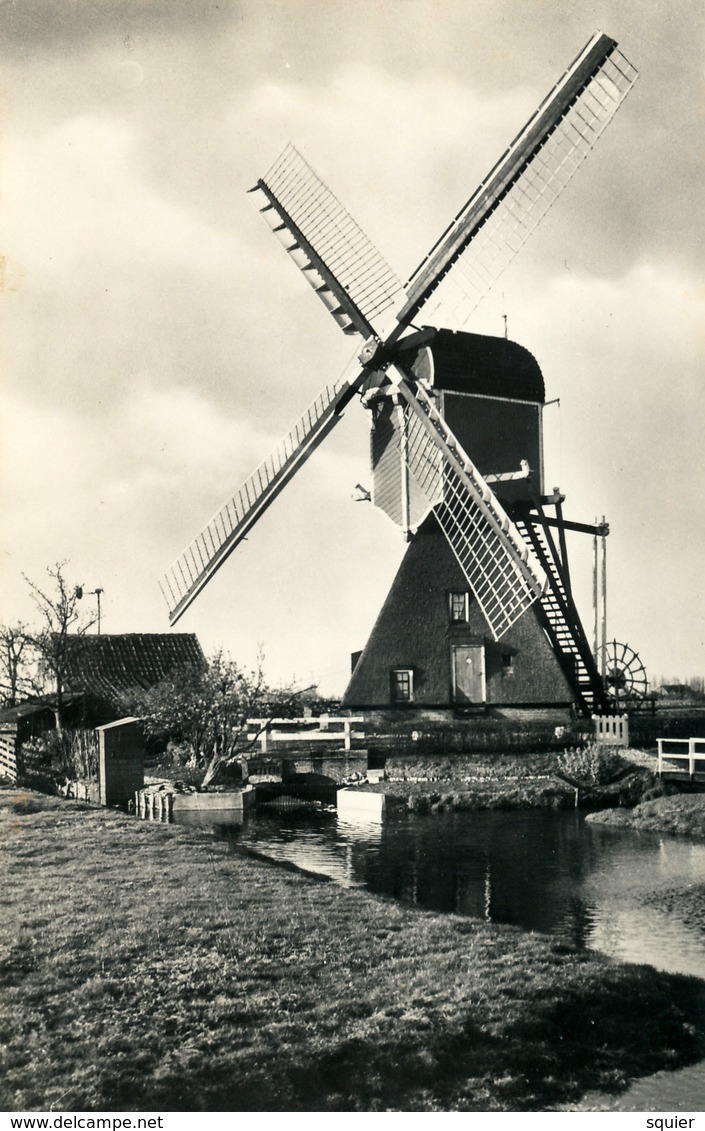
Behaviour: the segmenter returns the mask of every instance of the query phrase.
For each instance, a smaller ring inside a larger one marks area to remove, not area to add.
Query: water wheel
[[[638,654],[628,645],[614,640],[607,643],[598,655],[598,669],[604,672],[604,682],[607,693],[615,708],[622,703],[633,705],[645,699],[649,687],[645,668]]]

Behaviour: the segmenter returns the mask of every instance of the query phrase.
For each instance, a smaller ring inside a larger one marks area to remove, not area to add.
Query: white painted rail
[[[364,739],[364,732],[353,730],[353,725],[365,722],[362,716],[333,717],[324,715],[317,718],[306,717],[302,718],[247,719],[247,728],[252,728],[247,735],[248,741],[254,741],[259,737],[261,753],[267,753],[270,743],[283,742],[314,742],[319,741],[338,742],[343,741],[345,751],[352,750],[352,739]]]
[[[665,769],[673,771],[676,767],[665,765],[665,762],[687,762],[689,776],[693,777],[696,771],[696,762],[703,763],[701,772],[705,772],[705,738],[676,739],[672,738],[659,738],[657,742],[658,746],[658,761],[657,772],[660,777]],[[678,750],[669,750],[664,748],[668,746],[677,746]]]

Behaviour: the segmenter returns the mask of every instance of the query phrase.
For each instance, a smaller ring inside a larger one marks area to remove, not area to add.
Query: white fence
[[[332,717],[323,715],[319,717],[260,719],[247,719],[248,741],[254,741],[259,738],[261,753],[267,753],[272,743],[313,742],[342,742],[344,751],[351,751],[353,739],[364,739],[364,732],[352,730],[354,725],[365,721],[361,716]]]
[[[628,717],[626,713],[621,715],[593,715],[592,718],[595,725],[595,740],[597,744],[629,747],[629,728]]]
[[[16,756],[17,738],[17,723],[2,723],[0,727],[0,777],[4,777],[14,784],[17,780],[17,760]]]
[[[660,777],[664,770],[672,772],[677,771],[680,767],[666,764],[672,762],[688,763],[687,772],[692,778],[696,771],[696,762],[701,762],[701,772],[705,772],[705,738],[676,739],[672,738],[661,738],[657,740],[658,746],[658,765],[657,772]],[[679,748],[677,750],[665,749],[666,746]]]

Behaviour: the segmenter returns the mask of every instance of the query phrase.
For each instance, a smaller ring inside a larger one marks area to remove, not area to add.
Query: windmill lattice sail
[[[420,385],[414,393],[403,379],[397,387],[406,404],[407,420],[402,456],[428,500],[480,606],[495,639],[500,639],[546,589],[547,578],[539,563],[498,501]]]
[[[325,388],[274,450],[236,492],[223,505],[211,520],[162,576],[159,584],[169,609],[170,624],[175,624],[201,590],[245,536],[291,478],[340,419],[341,405],[354,388],[357,381],[344,375],[338,382]]]
[[[462,330],[481,301],[536,228],[584,160],[634,85],[639,74],[608,36],[595,35],[409,280],[407,303],[397,317],[404,323],[418,316],[425,322]]]
[[[637,78],[636,71],[607,36],[597,35],[590,41],[507,152],[419,266],[404,291],[388,265],[328,188],[291,145],[252,190],[259,193],[263,215],[344,332],[384,339],[378,351],[366,348],[352,375],[326,389],[268,459],[224,506],[166,573],[161,583],[173,624],[339,418],[343,406],[366,378],[377,351],[386,367],[399,340],[420,313],[427,322],[432,313],[462,324],[534,229],[613,116]],[[401,457],[430,502],[497,639],[545,589],[546,575],[491,491],[471,463],[420,386],[414,391],[397,370],[397,389],[406,404],[408,423]],[[388,327],[390,309],[396,312],[393,328]]]
[[[324,184],[293,145],[289,145],[266,174],[251,191],[258,191],[264,201],[260,209],[271,228],[344,332],[369,337],[381,315],[404,296],[402,285],[376,248],[328,187]]]

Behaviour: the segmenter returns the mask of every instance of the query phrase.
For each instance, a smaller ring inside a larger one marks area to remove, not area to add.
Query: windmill
[[[457,614],[470,599],[491,642],[507,640],[531,610],[578,707],[586,710],[609,705],[571,595],[564,530],[594,528],[562,519],[562,495],[541,496],[540,409],[544,399],[531,357],[517,345],[436,328],[448,323],[462,326],[565,187],[634,84],[638,74],[610,38],[596,33],[403,286],[347,211],[291,144],[252,189],[263,217],[344,333],[363,340],[344,376],[323,390],[273,452],[222,507],[165,574],[160,584],[174,624],[338,421],[347,405],[358,395],[372,416],[373,501],[413,540],[425,531],[439,535],[463,587],[449,590]],[[467,410],[451,412],[451,391],[435,378],[439,370],[453,373],[460,355],[471,368],[488,349],[495,361],[477,365],[487,379],[510,375],[512,407],[499,419],[487,419],[485,430],[467,421]],[[413,673],[400,666],[397,701],[408,700]],[[473,462],[472,444],[486,447],[497,426],[506,438]],[[499,466],[515,455],[517,467],[489,466],[495,454]],[[518,405],[533,405],[529,424]],[[535,391],[522,397],[524,379]],[[458,653],[470,665],[473,657]]]

